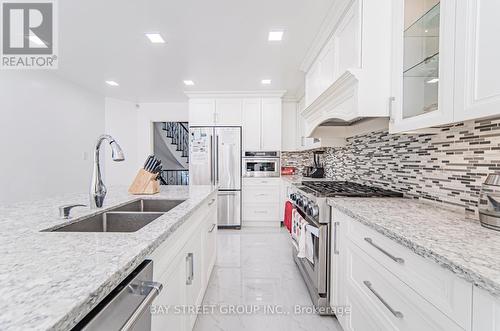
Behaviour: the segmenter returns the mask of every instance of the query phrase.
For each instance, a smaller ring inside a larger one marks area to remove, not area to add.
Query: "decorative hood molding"
[[[326,122],[333,120],[340,120],[348,123],[358,118],[357,108],[358,86],[358,80],[351,72],[347,71],[328,88],[312,103],[300,113],[305,121],[305,134],[309,137],[317,127]]]

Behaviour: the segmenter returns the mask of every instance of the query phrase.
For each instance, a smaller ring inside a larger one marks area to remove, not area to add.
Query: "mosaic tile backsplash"
[[[488,173],[500,172],[500,118],[486,120],[468,121],[445,128],[441,128],[437,134],[390,134],[386,131],[380,131],[348,138],[346,146],[341,148],[327,148],[325,158],[327,177],[336,180],[349,180],[376,186],[388,188],[403,192],[409,197],[419,198],[461,207],[471,211],[476,211],[481,185]],[[312,164],[312,152],[282,152],[282,165],[297,165],[299,169]]]

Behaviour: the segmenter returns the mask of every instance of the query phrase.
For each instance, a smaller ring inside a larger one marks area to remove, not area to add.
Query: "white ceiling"
[[[300,91],[303,81],[303,74],[299,70],[300,64],[334,0],[139,0],[73,0],[59,2],[59,74],[76,83],[104,95],[139,102],[185,101],[184,90],[235,90],[285,89],[293,96]],[[284,42],[270,45],[267,40],[268,30],[278,27],[286,29]],[[144,32],[160,32],[167,44],[153,44],[144,36]],[[197,85],[186,88],[181,81],[186,79],[192,79]],[[121,86],[113,88],[106,85],[105,80],[116,80]],[[273,79],[270,86],[261,86],[260,81],[265,78]]]

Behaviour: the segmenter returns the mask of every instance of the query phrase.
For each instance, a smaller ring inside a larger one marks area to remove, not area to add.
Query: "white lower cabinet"
[[[262,226],[279,227],[281,223],[282,212],[281,185],[281,178],[244,178],[242,189],[242,204],[243,208],[242,217],[242,226]]]
[[[483,290],[478,288],[474,288],[473,293],[473,324],[472,331],[500,331],[500,297],[495,297]]]
[[[155,300],[151,309],[152,317],[152,329],[157,331],[164,330],[168,327],[173,330],[186,330],[186,319],[184,314],[179,313],[178,309],[186,305],[186,296],[185,285],[186,279],[185,268],[185,260],[183,255],[178,255],[174,260],[168,270],[158,278],[156,280],[163,284],[163,288],[160,294]]]
[[[216,230],[207,224],[216,224],[217,214],[217,207],[215,196],[197,211],[159,247],[148,257],[153,260],[154,280],[163,284],[163,289],[159,296],[154,300],[151,310],[152,314],[152,330],[158,331],[171,330],[188,331],[193,329],[197,315],[195,308],[201,304],[215,260],[215,238]]]
[[[349,303],[349,296],[360,299],[358,305],[363,306],[357,311],[364,311],[364,314],[356,314],[356,307],[347,320],[346,330],[365,331],[377,329],[386,331],[393,330],[432,331],[444,331],[463,330],[459,326],[386,269],[380,265],[352,242],[346,241],[346,280],[347,304],[355,305],[354,301]],[[367,326],[363,321],[365,315],[370,317],[370,322]],[[378,326],[373,329],[373,325]]]
[[[336,315],[345,331],[384,330],[440,330],[444,331],[457,330],[471,331],[472,319],[472,285],[449,271],[421,257],[397,243],[337,210],[332,207],[331,288],[331,296],[330,301],[332,308],[349,309],[350,313]]]

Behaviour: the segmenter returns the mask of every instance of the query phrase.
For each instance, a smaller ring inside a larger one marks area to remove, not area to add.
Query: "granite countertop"
[[[155,249],[164,241],[205,201],[210,198],[216,189],[211,186],[163,186],[160,193],[146,198],[157,199],[187,199],[184,202],[134,233],[91,233],[45,232],[39,231],[66,222],[58,217],[58,206],[71,203],[88,203],[88,194],[72,194],[40,201],[35,201],[0,207],[0,225],[2,232],[0,243],[0,289],[1,293],[0,306],[0,330],[65,330],[71,328],[132,271]],[[126,187],[110,187],[103,210],[136,200],[142,197],[129,195]],[[87,208],[75,208],[72,212],[73,219],[97,213]]]
[[[488,291],[493,295],[500,296],[500,233],[480,226],[479,221],[465,218],[464,212],[459,212],[447,209],[441,206],[403,198],[330,198],[328,203],[335,208],[393,240],[407,247],[422,257],[429,259],[450,270],[457,275]]]

